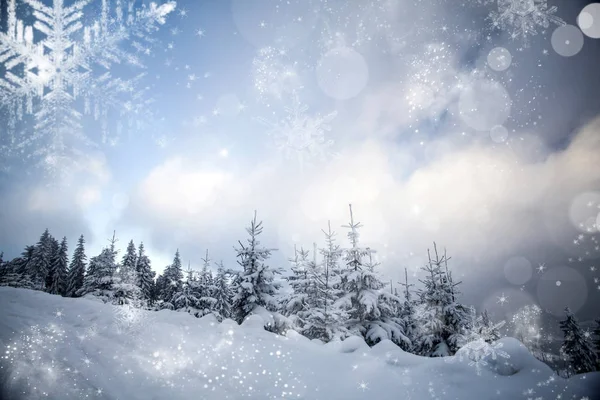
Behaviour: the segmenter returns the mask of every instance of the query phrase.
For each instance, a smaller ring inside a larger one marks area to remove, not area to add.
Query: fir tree
[[[214,285],[215,291],[213,297],[215,300],[212,311],[216,318],[220,321],[227,318],[231,318],[232,314],[232,309],[231,305],[233,294],[229,284],[228,283],[222,261],[217,266],[217,273],[214,280]]]
[[[40,238],[40,239],[34,248],[31,259],[27,263],[27,269],[26,273],[30,276],[35,288],[39,290],[44,290],[46,286],[46,279],[48,275],[50,267],[53,239],[47,228]]]
[[[456,301],[457,292],[456,287],[460,282],[454,283],[447,267],[448,258],[445,254],[440,258],[434,242],[435,259],[432,259],[428,249],[428,263],[423,269],[427,274],[425,279],[421,281],[425,288],[419,292],[420,302],[415,311],[417,316],[417,323],[420,328],[419,341],[416,345],[418,353],[425,356],[444,356],[453,355],[464,341],[463,334],[470,331],[473,318],[472,310]]]
[[[79,239],[70,264],[67,276],[66,292],[66,296],[75,297],[77,293],[83,286],[85,276],[86,262],[86,258],[84,245],[85,243],[84,237],[82,234]]]
[[[59,294],[62,296],[66,296],[67,278],[68,250],[66,237],[63,237],[63,239],[57,250],[55,250],[51,261],[51,274],[48,274],[51,278],[49,289],[49,293],[55,294]]]
[[[117,269],[116,258],[117,252],[115,248],[116,239],[113,233],[113,237],[110,242],[110,246],[103,249],[99,255],[90,259],[89,267],[85,277],[83,287],[77,292],[80,295],[92,294],[106,302],[112,301],[115,296],[114,290],[115,278],[115,273]]]
[[[233,301],[233,310],[235,319],[239,324],[258,307],[263,307],[270,311],[275,311],[277,304],[275,297],[280,285],[274,281],[275,275],[280,273],[279,269],[271,268],[266,265],[266,261],[270,258],[272,250],[259,246],[258,236],[262,233],[262,222],[256,222],[256,211],[254,217],[250,225],[246,230],[250,237],[246,246],[239,241],[240,247],[236,249],[239,264],[243,269],[236,277],[234,283],[236,291]]]
[[[188,265],[187,275],[186,273],[187,279],[181,286],[181,290],[174,294],[172,303],[175,310],[181,310],[197,316],[201,316],[199,314],[198,306],[200,302],[199,298],[196,296],[194,288],[196,279],[194,276],[193,270]]]
[[[137,258],[136,249],[132,239],[128,245],[119,268],[118,274],[113,279],[113,286],[116,304],[131,304],[138,308],[141,307],[142,297],[140,288],[137,284],[138,280],[136,268],[137,266]]]
[[[564,334],[564,341],[560,352],[565,356],[569,363],[569,368],[576,374],[594,371],[596,366],[596,362],[591,342],[584,334],[576,318],[568,306],[565,310],[566,315],[566,319],[560,322],[560,327]]]
[[[390,302],[400,300],[386,291],[382,291],[385,286],[375,271],[376,264],[371,261],[372,249],[359,247],[359,234],[358,230],[363,225],[359,222],[354,222],[352,208],[350,204],[350,223],[344,227],[349,229],[348,237],[352,246],[344,251],[344,259],[346,263],[346,268],[342,270],[341,279],[341,285],[344,295],[338,300],[337,305],[348,313],[347,328],[350,334],[362,336],[368,344],[373,345],[384,339],[389,339],[398,344],[402,342],[408,342],[408,338],[404,335],[402,327],[394,317]],[[366,257],[370,261],[365,261]]]
[[[404,328],[404,333],[411,343],[402,343],[401,346],[405,351],[414,352],[416,344],[420,342],[418,325],[415,316],[415,309],[416,303],[412,298],[410,288],[415,284],[408,284],[408,273],[405,267],[405,282],[399,284],[404,287],[404,300],[402,305],[399,310],[399,316]]]
[[[599,318],[595,320],[596,325],[594,330],[593,333],[595,336],[594,343],[593,341],[596,352],[597,366],[597,370],[600,371],[600,318]]]
[[[19,288],[34,289],[34,285],[28,273],[28,264],[32,259],[35,246],[27,246],[21,255],[21,257],[16,258],[4,264],[2,276],[0,276],[0,286],[9,286]]]
[[[206,256],[202,259],[203,265],[199,278],[195,283],[196,284],[195,288],[199,298],[199,307],[202,311],[202,316],[208,313],[215,308],[214,307],[216,301],[214,297],[215,288],[214,285],[214,281],[210,267],[211,260],[209,257],[209,251],[206,249]]]
[[[52,293],[52,284],[54,280],[55,270],[54,272],[55,260],[59,259],[60,246],[59,242],[53,237],[50,240],[50,247],[49,256],[48,271],[46,275],[45,282],[45,290],[50,293]],[[52,294],[57,294],[56,292]]]
[[[154,299],[152,295],[154,283],[154,279],[155,273],[151,268],[151,263],[149,257],[145,253],[145,251],[143,243],[140,243],[137,258],[136,269],[137,281],[137,285],[140,289],[143,300],[144,298],[148,303],[152,304]]]
[[[292,292],[283,308],[284,315],[288,316],[292,322],[293,326],[300,331],[303,324],[298,313],[308,307],[307,302],[307,296],[309,284],[307,267],[309,252],[302,248],[298,250],[294,247],[295,258],[289,260],[292,264],[291,268],[292,274],[286,278],[292,290]]]
[[[183,281],[182,263],[180,257],[179,250],[177,250],[172,264],[166,268],[163,274],[163,279],[160,296],[164,303],[163,303],[166,308],[174,308],[172,303],[175,293],[181,292]]]
[[[136,270],[137,258],[136,249],[133,240],[131,240],[128,245],[120,265],[119,276],[123,283],[129,283],[134,284],[136,279]]]

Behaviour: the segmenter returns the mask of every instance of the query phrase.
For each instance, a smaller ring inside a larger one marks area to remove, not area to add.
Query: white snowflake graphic
[[[522,39],[524,46],[527,46],[529,37],[537,35],[540,28],[545,29],[549,28],[551,24],[562,25],[566,24],[563,20],[555,15],[558,9],[556,6],[549,6],[546,0],[497,0],[497,11],[492,11],[488,17],[493,27],[507,31],[513,40]],[[486,3],[491,3],[493,0],[487,0]]]
[[[146,88],[139,85],[144,73],[127,79],[116,76],[121,63],[142,68],[141,56],[150,54],[154,40],[150,37],[175,8],[175,2],[170,1],[161,5],[152,2],[147,6],[135,7],[133,2],[102,0],[100,15],[94,22],[84,25],[84,9],[94,0],[79,0],[67,6],[63,0],[53,0],[51,7],[38,0],[22,0],[22,5],[31,16],[24,20],[18,18],[16,0],[8,0],[6,31],[0,34],[0,109],[8,119],[9,133],[0,138],[2,145],[2,156],[19,155],[41,159],[45,166],[52,168],[71,152],[74,140],[90,146],[96,143],[83,133],[82,118],[84,114],[93,116],[100,124],[103,144],[115,145],[119,140],[110,136],[106,118],[109,110],[117,110],[131,125],[137,116],[141,118],[149,100],[145,96]],[[27,114],[34,116],[33,134],[15,133]],[[116,128],[117,136],[124,127],[120,122]],[[30,19],[34,21],[32,25],[27,24]],[[25,150],[31,146],[33,151]]]
[[[481,315],[473,321],[473,328],[465,333],[459,342],[460,349],[457,352],[454,357],[447,357],[446,361],[451,362],[469,360],[468,365],[476,368],[477,375],[480,375],[482,367],[489,365],[489,360],[497,360],[499,357],[508,359],[511,356],[506,352],[502,350],[503,344],[497,341],[493,341],[494,336],[494,332],[496,332],[505,325],[505,320],[495,324],[484,324]]]
[[[319,115],[311,116],[307,114],[308,106],[302,103],[299,99],[297,95],[294,95],[291,106],[285,108],[286,116],[277,122],[272,122],[263,118],[257,119],[262,123],[270,127],[268,133],[273,137],[276,148],[281,151],[286,158],[295,158],[299,161],[301,166],[305,163],[313,159],[324,159],[326,156],[333,155],[330,149],[334,142],[330,139],[326,139],[325,133],[331,130],[330,122],[336,117],[337,112],[333,112],[324,116]]]
[[[141,302],[137,301],[133,301],[132,303],[114,306],[115,316],[115,324],[117,332],[122,334],[133,335],[140,333],[142,329],[146,326],[149,321],[148,311],[144,310],[141,306]]]

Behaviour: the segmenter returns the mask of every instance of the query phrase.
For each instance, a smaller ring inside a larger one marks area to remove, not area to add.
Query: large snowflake
[[[503,343],[494,340],[494,332],[496,332],[505,325],[504,321],[494,324],[484,324],[481,316],[474,321],[473,328],[464,333],[459,343],[460,347],[455,356],[446,358],[447,362],[462,361],[468,361],[468,366],[474,366],[478,375],[481,374],[482,367],[488,366],[490,360],[496,361],[499,357],[507,359],[511,356],[502,349]]]
[[[291,106],[285,108],[286,116],[275,123],[263,118],[258,120],[270,128],[268,133],[273,137],[276,148],[281,151],[286,158],[295,158],[299,161],[301,166],[312,159],[322,159],[329,155],[332,155],[330,149],[334,142],[330,139],[326,139],[325,133],[331,130],[330,122],[336,117],[337,113],[333,112],[324,116],[318,115],[312,116],[307,114],[308,106],[302,103],[297,95],[294,94]]]
[[[115,144],[115,139],[108,136],[107,116],[108,110],[117,110],[122,117],[134,117],[144,112],[147,101],[144,90],[139,84],[143,73],[126,80],[115,75],[120,74],[119,63],[143,68],[140,55],[150,54],[151,34],[164,24],[166,16],[174,10],[176,4],[172,1],[159,5],[150,2],[149,6],[134,7],[135,0],[102,0],[99,17],[95,21],[84,25],[84,9],[94,0],[78,0],[68,6],[61,0],[53,0],[50,6],[38,0],[23,0],[22,5],[27,8],[24,15],[31,13],[25,20],[18,19],[16,0],[8,0],[6,30],[0,33],[0,88],[0,107],[8,121],[9,133],[1,133],[2,157],[17,153],[27,156],[37,156],[51,168],[74,153],[74,139],[88,145],[96,142],[83,133],[82,116],[87,113],[99,122],[103,143]],[[16,128],[28,114],[34,117],[33,133],[18,134]],[[124,127],[119,125],[115,128],[117,133]],[[26,24],[31,20],[33,25]]]
[[[513,40],[521,38],[525,46],[527,45],[529,36],[537,35],[539,28],[548,29],[551,23],[558,25],[564,25],[565,23],[562,19],[554,15],[558,9],[556,6],[548,6],[547,0],[497,0],[497,11],[492,11],[488,17],[491,21],[493,27],[507,31]],[[489,3],[493,0],[486,0],[485,2]]]

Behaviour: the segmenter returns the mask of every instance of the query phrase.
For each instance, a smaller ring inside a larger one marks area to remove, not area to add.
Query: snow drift
[[[505,354],[501,357],[490,356],[476,365],[468,355],[442,358],[426,358],[406,353],[389,341],[382,342],[370,349],[360,338],[352,337],[345,341],[326,344],[310,340],[292,331],[285,337],[264,331],[262,317],[253,314],[241,327],[229,319],[219,323],[212,315],[198,319],[186,314],[170,311],[150,312],[108,305],[88,299],[65,298],[31,290],[0,287],[0,343],[3,347],[0,363],[0,398],[5,399],[150,399],[345,399],[557,399],[599,399],[600,373],[580,375],[567,380],[558,377],[545,365],[530,355],[522,344],[509,337],[498,342]]]

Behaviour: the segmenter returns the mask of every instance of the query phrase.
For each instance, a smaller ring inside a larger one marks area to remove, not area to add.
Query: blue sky
[[[96,149],[73,144],[82,151],[76,172],[67,167],[58,177],[31,166],[33,160],[2,153],[0,243],[7,256],[16,256],[26,244],[34,243],[46,226],[57,236],[67,235],[72,246],[80,233],[87,237],[89,256],[97,254],[115,229],[123,248],[129,240],[144,241],[157,271],[161,271],[179,247],[183,259],[198,267],[207,247],[215,259],[234,267],[236,245],[256,209],[265,222],[264,245],[279,249],[272,262],[284,266],[295,244],[311,248],[314,241],[321,245],[328,218],[344,245],[348,203],[353,203],[358,219],[364,224],[363,241],[378,250],[383,272],[395,281],[402,277],[404,266],[416,272],[433,240],[449,249],[458,275],[465,281],[464,295],[478,307],[490,307],[502,315],[532,301],[552,310],[560,307],[549,299],[576,293],[566,300],[585,313],[600,291],[594,281],[600,274],[590,270],[600,254],[593,248],[598,229],[579,226],[595,216],[587,204],[600,205],[600,173],[597,164],[600,86],[595,82],[600,50],[599,41],[583,34],[583,48],[570,58],[558,55],[567,46],[553,23],[530,38],[529,46],[510,38],[511,29],[495,29],[487,17],[499,8],[494,1],[471,2],[400,0],[361,1],[183,0],[152,36],[157,40],[142,59],[145,69],[120,64],[111,68],[112,75],[127,79],[142,71],[153,117],[140,129],[125,129],[115,146],[100,144]],[[565,24],[575,25],[586,1],[550,1]],[[85,115],[83,133],[98,143],[100,123]],[[84,8],[85,21],[96,19],[100,0]],[[564,273],[571,286],[551,286],[554,275]],[[504,292],[513,300],[502,309],[495,300]],[[112,126],[121,121],[117,111],[110,110],[107,123]],[[527,278],[522,284],[514,284],[513,266]],[[287,120],[295,105],[299,112],[296,127]],[[282,144],[277,134],[291,133],[295,141]],[[301,140],[304,133],[317,135],[310,141]],[[508,51],[511,62],[496,57]],[[105,72],[101,66],[94,66],[94,74]],[[549,271],[535,272],[542,263]]]

